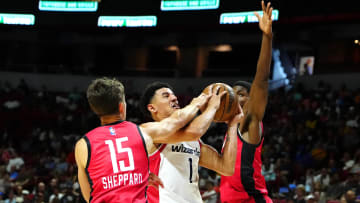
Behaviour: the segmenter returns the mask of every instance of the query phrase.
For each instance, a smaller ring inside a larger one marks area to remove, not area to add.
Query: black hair
[[[151,118],[151,113],[148,111],[147,106],[150,102],[158,89],[165,88],[173,89],[169,84],[156,81],[158,82],[154,82],[147,85],[140,99],[140,109],[146,118]]]
[[[246,81],[237,81],[233,84],[233,88],[235,86],[241,86],[247,89],[248,94],[249,93],[251,89],[251,83]]]

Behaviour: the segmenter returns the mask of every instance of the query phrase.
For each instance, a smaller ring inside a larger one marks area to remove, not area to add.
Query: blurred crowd
[[[293,202],[298,203],[317,202],[321,203],[330,202],[360,202],[360,131],[359,127],[360,107],[360,90],[348,90],[345,85],[339,89],[335,89],[321,81],[317,86],[307,90],[300,84],[292,88],[283,88],[270,92],[269,101],[264,120],[263,168],[262,172],[266,180],[270,196],[277,202]],[[6,82],[0,82],[0,203],[27,202],[83,202],[79,186],[76,177],[76,167],[73,150],[75,142],[87,132],[100,124],[99,120],[89,109],[85,94],[75,89],[70,92],[50,92],[44,87],[40,90],[34,90],[22,79],[17,86],[12,86]],[[205,202],[219,202],[219,175],[200,167],[200,188]],[[226,130],[226,125],[219,123],[214,123],[202,139],[220,152],[223,139]],[[127,93],[127,119],[136,123],[142,122],[142,117],[138,109],[139,93]],[[187,94],[177,96],[182,104],[187,104],[194,95]]]
[[[317,86],[309,89],[300,84],[292,88],[281,88],[270,93],[264,121],[264,140],[262,156],[263,163],[262,172],[265,177],[270,196],[278,202],[293,202],[297,203],[314,202],[324,203],[329,202],[360,202],[360,131],[359,127],[360,121],[360,89],[350,91],[344,85],[338,90],[323,82],[319,82]],[[225,126],[221,131],[218,123],[202,138],[208,143],[221,150]],[[214,191],[218,190],[217,185],[219,178],[212,177],[207,170],[203,170],[203,180],[200,185],[204,191],[209,191],[207,185],[214,184]]]

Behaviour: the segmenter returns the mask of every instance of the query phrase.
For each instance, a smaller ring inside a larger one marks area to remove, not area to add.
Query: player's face
[[[233,89],[235,93],[238,97],[238,100],[242,108],[245,104],[249,99],[249,94],[246,88],[242,86],[234,86]]]
[[[172,90],[168,88],[161,88],[156,91],[154,96],[152,100],[152,103],[156,109],[159,118],[166,118],[170,116],[175,110],[180,108],[177,98],[174,94]]]

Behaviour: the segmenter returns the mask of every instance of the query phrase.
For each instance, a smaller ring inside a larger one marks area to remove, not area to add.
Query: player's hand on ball
[[[240,105],[239,103],[238,105],[237,114],[235,114],[235,115],[230,121],[228,124],[230,126],[235,125],[237,126],[244,118],[244,114],[241,106]]]
[[[211,91],[211,97],[209,101],[208,106],[211,108],[218,109],[220,105],[221,101],[221,98],[228,92],[224,91],[221,92],[219,91],[221,86],[216,86],[215,88],[211,87],[210,93]]]
[[[196,105],[199,109],[204,109],[204,108],[207,104],[211,96],[211,94],[209,94],[201,93],[199,96],[194,98],[191,102],[192,105]]]
[[[227,121],[233,117],[236,112],[237,106],[238,100],[237,102],[237,97],[234,92],[232,88],[228,85],[224,83],[214,83],[212,84],[207,86],[203,91],[203,93],[212,95],[211,96],[211,98],[208,104],[207,108],[215,108],[216,112],[213,120],[216,122],[223,122]],[[202,113],[205,109],[201,109]]]

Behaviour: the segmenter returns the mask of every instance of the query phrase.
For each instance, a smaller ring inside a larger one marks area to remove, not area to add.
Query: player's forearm
[[[272,36],[267,35],[263,33],[263,36],[260,54],[258,62],[256,74],[250,92],[250,100],[247,113],[250,113],[251,115],[256,117],[256,120],[261,121],[263,117],[265,110],[267,102],[268,90],[268,80],[270,72],[270,68],[272,53]]]
[[[258,84],[258,85],[268,81],[269,76],[270,72],[270,68],[272,56],[272,34],[270,35],[263,34],[262,38],[261,49],[257,65],[257,69],[254,81],[254,83]]]
[[[176,111],[169,117],[158,122],[145,123],[140,126],[142,131],[143,131],[149,135],[154,143],[174,143],[174,142],[179,140],[179,137],[174,135],[179,129],[183,128],[186,124],[192,120],[197,113],[199,109],[199,107],[195,104],[190,104],[185,107]]]
[[[199,107],[195,104],[190,104],[185,107],[175,112],[171,115],[171,119],[172,118],[168,126],[170,128],[169,130],[173,132],[174,132],[183,127],[195,117],[199,109]],[[170,133],[172,132],[168,132]],[[171,126],[173,127],[170,127]]]
[[[189,126],[187,126],[185,130],[185,134],[189,134],[193,136],[196,139],[200,139],[201,136],[205,134],[213,120],[214,117],[217,109],[209,107],[200,115],[191,122]]]
[[[237,125],[233,125],[228,127],[227,135],[228,135],[226,139],[222,156],[222,162],[224,175],[229,176],[233,175],[233,174],[235,170],[236,157],[237,153]]]

